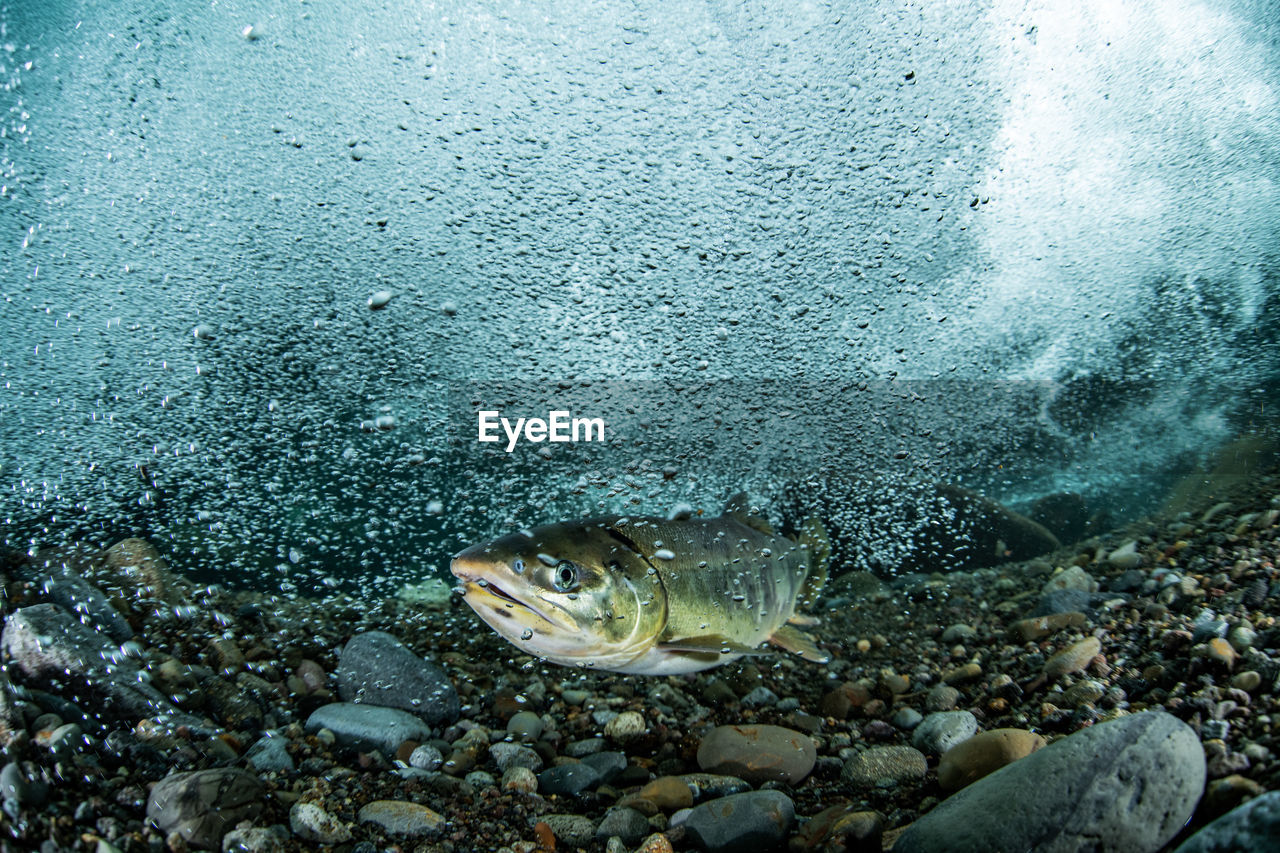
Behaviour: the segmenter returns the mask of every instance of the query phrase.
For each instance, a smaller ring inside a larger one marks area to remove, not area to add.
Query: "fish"
[[[795,539],[777,534],[765,518],[747,509],[744,496],[735,496],[719,517],[662,518],[614,515],[556,523],[510,533],[492,541],[471,546],[452,557],[450,568],[465,602],[503,638],[526,653],[560,665],[652,676],[697,672],[749,655],[769,654],[759,648],[766,641],[812,662],[825,663],[830,659],[813,638],[796,627],[817,621],[796,612],[814,601],[826,578],[831,547],[820,521],[811,518],[801,525]]]

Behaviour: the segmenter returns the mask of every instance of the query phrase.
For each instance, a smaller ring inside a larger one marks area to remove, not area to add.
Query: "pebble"
[[[1255,798],[1234,809],[1201,829],[1176,849],[1175,853],[1234,853],[1238,851],[1262,851],[1275,849],[1280,833],[1280,791],[1271,791]]]
[[[542,820],[550,827],[557,840],[570,847],[585,847],[591,845],[595,838],[595,825],[590,819],[583,816],[572,814],[550,814],[542,816]]]
[[[254,819],[261,813],[266,793],[265,786],[256,776],[238,768],[218,768],[175,773],[160,780],[152,789],[146,805],[146,815],[165,835],[176,834],[192,846],[208,849],[219,849],[223,836],[240,821]]]
[[[926,695],[925,702],[926,710],[933,712],[947,711],[955,707],[961,696],[960,691],[953,686],[943,684],[930,689]]]
[[[1230,683],[1234,687],[1247,692],[1251,692],[1257,689],[1262,683],[1262,679],[1259,673],[1253,670],[1249,670],[1237,674],[1232,678]]]
[[[838,804],[823,810],[806,822],[792,843],[792,849],[834,851],[880,851],[885,818],[876,812],[863,810],[862,806],[855,804]]]
[[[427,744],[420,744],[411,752],[408,763],[410,767],[430,771],[439,770],[445,758],[437,747]]]
[[[959,643],[965,643],[972,639],[976,636],[976,631],[972,626],[962,623],[958,623],[950,626],[941,634],[941,640],[944,644],[951,645]]]
[[[390,302],[393,297],[393,293],[389,290],[379,290],[371,294],[367,301],[368,307],[372,310],[379,310],[385,307]],[[359,158],[353,153],[353,159],[361,159]]]
[[[890,745],[871,748],[852,757],[845,765],[842,771],[842,778],[853,785],[863,788],[876,786],[886,782],[900,784],[923,779],[927,772],[927,761],[923,753],[912,747],[900,745]]]
[[[644,734],[646,730],[646,724],[644,718],[638,711],[626,711],[611,719],[604,727],[605,736],[619,743],[627,743]]]
[[[915,729],[912,738],[912,745],[926,754],[940,755],[952,747],[972,737],[979,727],[976,717],[968,711],[931,712]]]
[[[528,793],[534,793],[538,787],[538,780],[533,771],[525,767],[516,766],[511,768],[503,773],[501,784],[503,789]]]
[[[640,842],[651,829],[648,819],[641,813],[631,808],[625,807],[618,807],[610,810],[605,816],[595,831],[595,837],[605,839],[612,837],[620,837],[627,845],[634,845]]]
[[[683,825],[690,838],[708,853],[736,853],[740,851],[761,851],[773,849],[787,837],[795,820],[794,804],[784,793],[772,790],[761,790],[734,795],[710,801],[692,809]]]
[[[939,784],[944,790],[953,791],[958,790],[1006,765],[1029,755],[1045,745],[1046,739],[1030,731],[1006,728],[981,732],[947,750],[941,757],[937,770]]]
[[[539,791],[545,795],[567,795],[574,796],[601,784],[601,774],[595,768],[583,763],[576,763],[557,766],[543,771],[537,775]]]
[[[0,771],[0,800],[14,800],[25,806],[42,806],[47,798],[48,784],[38,779],[32,779],[17,762],[9,762]]]
[[[908,707],[904,707],[896,711],[891,720],[892,724],[898,728],[907,731],[912,730],[919,725],[924,718],[919,712],[912,708]]]
[[[766,687],[762,686],[757,686],[742,697],[740,701],[743,706],[749,708],[775,706],[779,701],[778,696],[772,691]]]
[[[1237,654],[1235,650],[1227,640],[1216,636],[1205,644],[1205,656],[1217,663],[1228,668],[1233,666],[1237,658]]]
[[[664,776],[651,781],[634,794],[628,796],[623,800],[643,801],[651,805],[655,811],[672,811],[692,806],[694,802],[694,794],[690,786],[679,777]]]
[[[860,708],[867,704],[871,699],[870,689],[865,685],[857,682],[845,682],[824,695],[820,703],[820,710],[823,715],[840,720],[847,719],[854,709]]]
[[[500,771],[504,772],[513,767],[524,767],[536,772],[543,768],[543,760],[532,748],[512,743],[496,743],[489,746],[489,753]]]
[[[688,786],[693,794],[695,802],[724,797],[750,790],[750,785],[744,780],[736,777],[706,773],[681,774],[680,780]]]
[[[1087,617],[1083,612],[1075,611],[1065,611],[1019,620],[1011,626],[1010,633],[1024,642],[1035,641],[1065,628],[1083,626],[1087,621]]]
[[[599,774],[601,782],[607,783],[611,781],[627,767],[627,759],[624,753],[613,751],[605,751],[584,757],[581,761],[582,764],[592,768]]]
[[[416,716],[402,710],[374,705],[343,702],[323,706],[312,713],[306,722],[305,729],[309,734],[324,729],[331,731],[339,744],[362,751],[379,750],[386,756],[393,756],[400,745],[406,740],[423,741],[431,737],[431,730]]]
[[[1041,589],[1041,596],[1047,595],[1056,590],[1076,590],[1091,593],[1098,591],[1099,585],[1081,566],[1072,565],[1051,577]]]
[[[282,828],[264,828],[251,827],[231,829],[223,838],[222,849],[223,853],[284,853],[287,835]],[[99,839],[99,846],[96,853],[107,853],[102,847],[103,841]]]
[[[563,690],[561,696],[565,703],[571,706],[580,706],[591,697],[590,691],[581,689],[572,688]]]
[[[176,602],[179,598],[172,584],[166,561],[152,544],[140,538],[128,538],[113,544],[103,554],[105,567],[113,571],[120,580],[129,581],[136,589],[140,597],[158,599],[171,603]]]
[[[1113,567],[1124,570],[1135,568],[1142,563],[1142,555],[1137,552],[1137,541],[1129,541],[1109,553],[1107,557],[1108,563]]]
[[[1084,590],[1070,589],[1056,589],[1041,595],[1036,605],[1028,616],[1034,618],[1077,612],[1089,617],[1093,614],[1094,594]]]
[[[1101,683],[1095,680],[1085,679],[1074,684],[1061,694],[1061,698],[1054,703],[1069,708],[1077,708],[1087,704],[1095,704],[1106,692],[1106,687]]]
[[[352,834],[347,826],[323,808],[313,803],[300,801],[294,803],[289,812],[290,826],[294,834],[303,840],[331,844],[343,843],[352,840]]]
[[[775,781],[797,784],[810,774],[816,761],[816,750],[813,740],[802,733],[782,727],[769,725],[748,725],[744,726],[721,726],[713,729],[703,737],[697,753],[698,766],[703,770],[712,773],[734,775],[754,784]]]
[[[1205,756],[1193,729],[1171,715],[1158,711],[1135,714],[1080,730],[961,789],[908,827],[894,845],[895,853],[945,850],[965,853],[1005,849],[1070,850],[1098,848],[1099,839],[1106,839],[1107,849],[1155,851],[1174,837],[1192,814],[1205,786]]]
[[[531,711],[520,711],[513,715],[509,720],[506,728],[507,732],[522,740],[529,741],[536,741],[541,735],[544,729],[544,723],[539,715]]]
[[[604,738],[596,737],[583,740],[573,741],[566,745],[563,751],[566,756],[577,758],[581,758],[602,751],[605,744]]]
[[[254,769],[260,772],[292,772],[295,768],[295,763],[287,750],[288,742],[286,738],[278,735],[267,734],[254,743],[245,754],[246,762]]]
[[[1080,671],[1087,667],[1101,651],[1101,641],[1096,637],[1091,636],[1076,642],[1057,653],[1047,660],[1043,668],[1044,674],[1051,678],[1057,678],[1064,675]]]
[[[340,653],[336,674],[339,696],[348,703],[354,701],[404,710],[419,716],[430,725],[447,725],[458,719],[459,703],[457,691],[439,666],[418,656],[392,635],[377,630],[354,635]]]
[[[969,662],[947,672],[943,676],[943,680],[946,684],[951,685],[963,684],[980,679],[983,675],[983,671],[981,665],[975,662]]]
[[[418,837],[431,835],[441,828],[445,821],[444,817],[426,806],[405,801],[395,800],[375,800],[361,807],[357,815],[358,823],[374,823],[390,834],[409,837]]]

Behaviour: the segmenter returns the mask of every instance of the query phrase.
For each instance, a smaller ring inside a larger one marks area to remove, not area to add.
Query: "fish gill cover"
[[[1280,73],[1272,2],[866,4],[802,2],[153,3],[14,2],[0,11],[4,109],[0,190],[0,516],[8,549],[145,534],[177,564],[212,580],[307,591],[341,583],[384,591],[441,571],[449,553],[498,531],[605,510],[662,513],[678,503],[713,510],[734,491],[863,520],[861,561],[891,568],[923,490],[951,483],[1022,508],[1041,495],[1071,491],[1120,517],[1158,505],[1164,487],[1229,438],[1265,426],[1279,363]],[[517,419],[563,410],[606,422],[604,443],[480,444],[475,419],[486,409]]]

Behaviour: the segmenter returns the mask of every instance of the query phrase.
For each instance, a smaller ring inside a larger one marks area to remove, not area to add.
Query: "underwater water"
[[[1280,205],[1275,6],[1271,3],[923,4],[759,3],[353,4],[10,2],[3,11],[3,310],[0,314],[0,511],[9,548],[143,533],[185,568],[219,582],[276,581],[311,592],[351,580],[380,589],[441,571],[448,555],[478,538],[534,521],[639,507],[659,515],[680,502],[712,510],[741,488],[764,502],[822,466],[878,483],[956,482],[1023,510],[1045,494],[1073,492],[1122,519],[1159,505],[1163,488],[1229,439],[1265,426],[1280,353],[1276,225]],[[515,419],[562,409],[606,421],[605,443],[483,445],[474,440],[482,399]]]
[[[1209,851],[1213,827],[1267,839],[1280,785],[1280,494],[1275,411],[1280,378],[1280,5],[1275,0],[551,1],[0,0],[0,851],[459,853],[1064,849]]]

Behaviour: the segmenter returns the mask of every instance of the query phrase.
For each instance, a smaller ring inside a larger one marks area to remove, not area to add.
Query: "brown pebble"
[[[674,849],[670,841],[667,836],[661,833],[654,833],[646,838],[635,853],[674,853]]]
[[[1020,620],[1011,626],[1010,633],[1024,642],[1033,641],[1049,635],[1065,628],[1083,626],[1087,620],[1085,614],[1078,612],[1066,612]]]
[[[1237,654],[1228,641],[1218,636],[1208,641],[1206,656],[1211,660],[1230,668],[1234,665]]]
[[[951,710],[956,707],[961,694],[957,688],[947,685],[938,685],[931,689],[926,695],[925,703],[926,709],[931,712]]]
[[[687,784],[678,777],[666,776],[651,781],[637,792],[638,796],[651,802],[660,809],[666,811],[671,811],[691,806],[693,802],[693,793]]]
[[[822,699],[819,706],[821,714],[840,720],[847,719],[854,710],[863,706],[870,701],[871,693],[867,686],[857,682],[845,682],[827,693]]]
[[[1260,783],[1237,774],[1233,774],[1214,780],[1206,787],[1205,804],[1212,814],[1222,814],[1234,808],[1246,799],[1260,795],[1266,791]]]
[[[942,755],[938,768],[938,782],[941,787],[949,791],[955,791],[1010,763],[1028,755],[1045,745],[1045,738],[1026,730],[1007,728],[982,732],[953,747]]]
[[[951,685],[966,683],[981,678],[983,671],[981,665],[971,662],[956,668],[943,675],[943,679],[946,684]]]
[[[1086,668],[1101,651],[1101,641],[1096,637],[1091,636],[1076,642],[1054,655],[1045,663],[1043,671],[1046,676],[1053,678],[1080,671]]]

